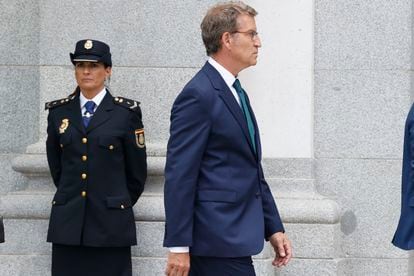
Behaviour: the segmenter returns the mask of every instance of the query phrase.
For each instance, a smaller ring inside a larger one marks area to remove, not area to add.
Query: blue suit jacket
[[[166,225],[164,247],[189,246],[192,255],[204,256],[231,257],[247,256],[259,253],[263,247],[264,239],[279,231],[284,231],[282,223],[270,189],[264,178],[261,163],[261,151],[259,133],[254,115],[253,118],[256,129],[257,154],[255,154],[249,141],[248,129],[242,110],[221,76],[210,64],[206,63],[177,97],[172,108],[171,117],[170,136],[168,144],[165,174],[165,192]]]
[[[392,242],[397,247],[407,250],[414,249],[414,158],[413,160],[414,152],[414,105],[413,105],[407,117],[405,128],[404,143],[403,158],[402,181],[401,215],[397,229]]]

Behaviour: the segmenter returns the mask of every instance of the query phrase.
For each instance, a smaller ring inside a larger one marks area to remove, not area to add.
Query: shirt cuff
[[[189,251],[189,247],[170,247],[168,248],[171,253],[188,253]]]

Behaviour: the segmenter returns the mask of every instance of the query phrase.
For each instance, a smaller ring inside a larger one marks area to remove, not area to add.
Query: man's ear
[[[227,48],[225,49],[230,49],[231,47],[231,43],[232,37],[230,32],[226,32],[222,34],[221,39],[221,43],[222,47]]]

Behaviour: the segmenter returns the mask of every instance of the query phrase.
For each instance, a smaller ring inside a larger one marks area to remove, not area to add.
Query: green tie
[[[250,138],[253,149],[256,154],[256,152],[255,130],[252,118],[248,105],[246,98],[246,94],[241,85],[238,79],[237,78],[233,84],[233,86],[236,90],[239,97],[241,103],[241,107],[245,116],[245,117],[247,124]]]

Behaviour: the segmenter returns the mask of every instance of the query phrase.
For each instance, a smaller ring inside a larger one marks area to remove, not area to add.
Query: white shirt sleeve
[[[189,247],[170,247],[168,248],[171,253],[188,253],[189,251]]]

